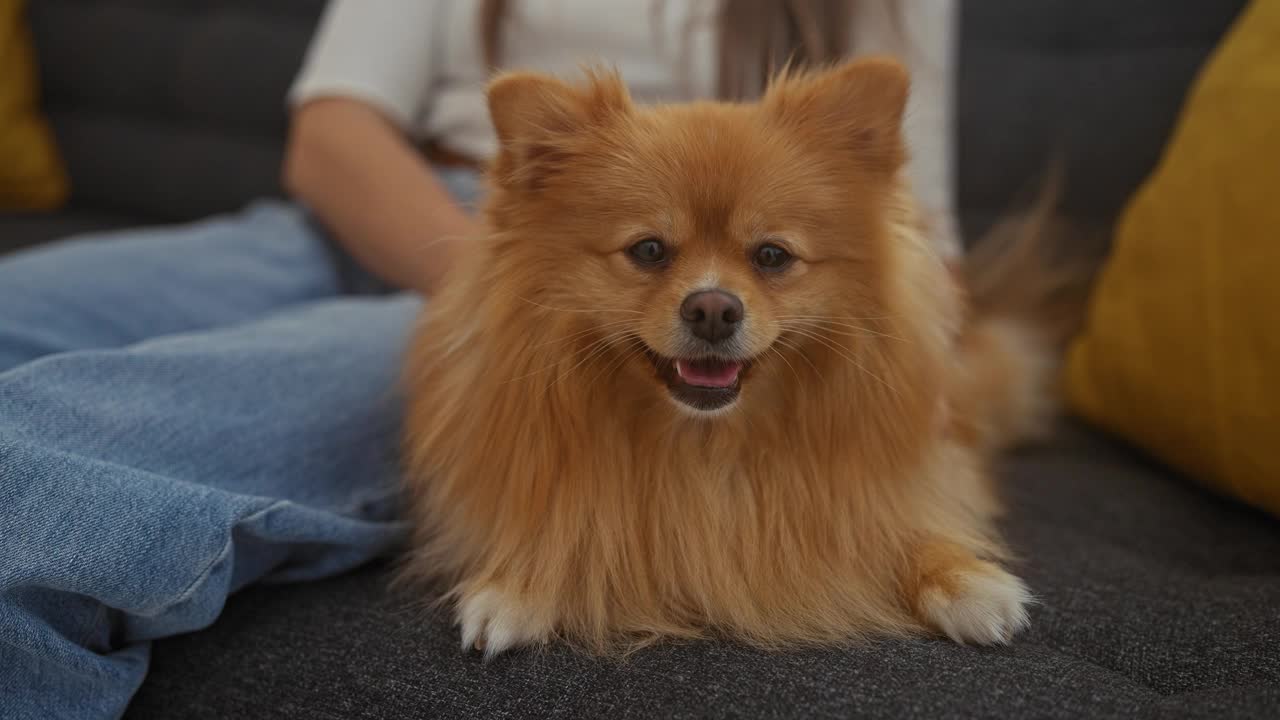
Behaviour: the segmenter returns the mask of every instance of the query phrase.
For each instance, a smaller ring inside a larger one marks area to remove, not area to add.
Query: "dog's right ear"
[[[588,69],[585,86],[573,86],[549,75],[526,72],[510,72],[499,75],[488,86],[487,97],[490,114],[500,144],[499,153],[494,166],[494,176],[505,186],[539,189],[549,176],[568,163],[587,132],[630,110],[631,101],[625,86],[616,72]]]

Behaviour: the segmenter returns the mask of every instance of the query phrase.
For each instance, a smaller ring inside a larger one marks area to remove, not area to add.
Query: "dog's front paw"
[[[482,651],[486,661],[510,649],[521,646],[546,642],[551,636],[553,628],[549,613],[537,610],[534,606],[514,595],[490,586],[464,595],[458,605],[457,616],[461,631],[461,642],[463,651],[468,652],[474,649]]]
[[[959,644],[971,643],[981,645],[1008,644],[1014,635],[1029,625],[1027,606],[1033,601],[1025,584],[1017,577],[991,563],[981,562],[949,576],[944,583],[935,582],[922,588],[918,600],[918,606],[924,620]]]

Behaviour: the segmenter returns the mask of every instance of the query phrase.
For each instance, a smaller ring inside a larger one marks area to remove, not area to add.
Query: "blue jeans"
[[[215,620],[229,594],[253,582],[297,582],[346,571],[394,547],[406,530],[397,517],[398,362],[420,303],[409,294],[353,295],[345,293],[343,263],[304,211],[281,203],[257,205],[242,214],[183,227],[139,231],[68,241],[0,260],[0,718],[119,717],[144,678],[152,640],[205,627]],[[462,196],[475,186],[471,175],[449,178]]]

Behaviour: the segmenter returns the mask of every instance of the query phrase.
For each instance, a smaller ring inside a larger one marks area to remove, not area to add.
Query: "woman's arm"
[[[451,264],[458,244],[482,231],[479,224],[452,200],[443,186],[400,130],[373,108],[357,100],[335,98],[308,101],[294,111],[284,168],[286,188],[314,211],[358,262],[388,283],[431,294]]]
[[[345,247],[363,266],[390,284],[431,294],[452,263],[458,244],[482,232],[481,224],[458,206],[402,132],[371,106],[357,100],[334,98],[309,101],[294,111],[284,168],[285,183],[290,192],[312,209]]]
[[[449,6],[420,0],[330,0],[289,97],[293,113],[283,178],[290,191],[315,212],[346,249],[368,270],[394,285],[431,294],[450,265],[460,238],[480,232],[477,223],[455,204],[410,141],[416,119],[426,111],[431,99],[428,94],[438,70],[439,36]]]

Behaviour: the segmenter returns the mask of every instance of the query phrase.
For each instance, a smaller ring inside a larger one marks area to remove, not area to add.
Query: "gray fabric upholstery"
[[[974,239],[1014,202],[1034,194],[1053,161],[1060,161],[1066,182],[1062,210],[1089,226],[1109,225],[1125,199],[1155,164],[1191,78],[1243,5],[1241,0],[967,0],[961,3],[961,42],[957,94],[958,202],[967,239]]]
[[[139,218],[132,215],[119,215],[108,212],[80,209],[71,209],[59,212],[47,213],[0,214],[0,255],[6,253],[75,235],[138,226]]]
[[[237,209],[256,198],[281,193],[278,179],[286,117],[284,94],[296,71],[323,0],[218,0],[42,0],[30,4],[29,14],[40,63],[44,102],[72,180],[73,205],[138,216],[140,220],[182,220]]]
[[[1012,456],[1002,474],[1009,502],[1008,537],[1023,558],[1021,572],[1039,598],[1029,631],[1007,650],[963,647],[941,640],[886,641],[862,648],[773,654],[712,642],[644,650],[623,663],[597,662],[558,647],[503,657],[489,664],[459,651],[457,632],[444,612],[414,613],[410,599],[387,593],[385,567],[311,585],[251,589],[231,601],[220,621],[207,631],[157,644],[150,677],[135,700],[129,718],[218,718],[625,717],[1112,718],[1280,718],[1280,528],[1274,520],[1209,494],[1090,431],[1068,425],[1049,445]]]

